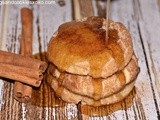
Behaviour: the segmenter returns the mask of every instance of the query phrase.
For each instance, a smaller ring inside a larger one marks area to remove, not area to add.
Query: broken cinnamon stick
[[[29,102],[31,100],[32,94],[32,87],[27,85],[24,85],[23,83],[23,92],[22,99],[23,101],[21,102],[25,103]]]

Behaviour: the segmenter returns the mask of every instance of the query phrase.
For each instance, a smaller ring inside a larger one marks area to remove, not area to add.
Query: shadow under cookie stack
[[[109,28],[108,41],[106,45],[105,40],[105,35],[106,31],[105,28],[106,20],[102,18],[96,17],[90,17],[79,20],[69,22],[62,24],[54,34],[49,43],[47,55],[49,62],[47,81],[52,88],[55,92],[57,96],[64,100],[64,101],[77,104],[77,103],[81,102],[88,105],[94,106],[98,106],[112,104],[122,100],[130,93],[133,88],[135,84],[136,78],[139,72],[138,62],[136,57],[134,53],[132,42],[130,34],[123,24],[109,20]]]

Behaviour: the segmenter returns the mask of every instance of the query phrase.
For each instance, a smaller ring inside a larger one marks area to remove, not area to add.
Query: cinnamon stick
[[[20,47],[20,54],[25,56],[28,57],[32,57],[32,26],[33,14],[31,10],[27,8],[22,8],[21,11],[21,15],[22,27],[22,31]],[[21,83],[19,82],[15,82],[14,87],[14,98],[21,102],[29,102],[31,97],[32,91],[32,87]]]
[[[23,94],[23,83],[19,82],[15,82],[14,85],[14,98],[19,101],[21,102],[25,101],[21,99],[24,99],[22,98]]]
[[[31,57],[32,57],[32,33],[33,29],[32,31],[33,27],[32,29],[33,14],[31,9],[27,8],[22,8],[21,10],[21,14],[22,30],[22,38],[24,39],[20,39],[23,41],[23,48],[22,48],[24,53],[21,54],[24,54],[24,56]]]
[[[12,53],[8,52],[7,52],[0,50],[0,63],[12,64],[13,65],[20,66],[33,69],[38,70],[43,73],[46,69],[47,67],[47,63],[43,61],[40,61],[40,60],[28,57],[17,54]]]
[[[7,66],[7,64],[5,65],[0,65],[0,76],[6,78],[15,80],[21,82],[25,83],[29,85],[36,86],[34,87],[39,87],[41,83],[41,80],[38,80],[35,78],[24,75],[23,75],[19,72],[14,71],[13,68],[12,64],[11,66]],[[18,66],[14,67],[14,69],[16,69],[17,71],[18,68],[15,68]]]
[[[27,85],[22,84],[24,83],[19,82],[15,82],[14,87],[14,98],[20,102],[25,103],[29,102],[31,97],[32,91],[32,87]],[[25,45],[24,40],[22,35],[21,34],[20,47],[20,54],[23,55],[24,55],[25,51],[24,53]]]
[[[23,102],[25,103],[30,101],[32,96],[32,87],[27,85],[24,85],[23,83],[23,88],[22,101]]]
[[[29,85],[36,86],[37,88],[40,84],[43,76],[42,74],[42,70],[43,72],[45,67],[45,69],[47,68],[47,64],[44,62],[37,60],[35,62],[35,59],[30,59],[31,61],[29,62],[33,63],[32,62],[38,65],[35,66],[38,67],[36,66],[41,66],[44,68],[41,70],[37,69],[40,67],[36,68],[34,68],[29,65],[27,65],[28,62],[24,58],[26,57],[20,56],[17,57],[22,58],[18,60],[25,64],[23,64],[19,63],[19,65],[12,63],[5,62],[7,61],[7,59],[3,61],[0,59],[1,60],[0,65],[0,76],[3,77],[11,79],[25,83]],[[0,53],[4,53],[11,54],[11,57],[12,55],[14,59],[15,58],[14,55],[16,55],[17,56],[16,54],[4,52],[0,51]],[[2,55],[0,55],[1,56],[0,58],[6,58]],[[22,61],[23,58],[24,60],[24,61]],[[26,63],[24,62],[25,61],[26,61]]]
[[[33,32],[32,28],[33,14],[31,10],[29,9],[23,8],[21,9],[21,13],[22,29],[21,45],[21,51],[20,51],[22,55],[29,57],[32,57],[32,30]],[[16,90],[15,88],[15,93],[21,90],[23,92],[21,92],[22,94],[22,98],[18,101],[25,102],[29,102],[31,98],[32,92],[32,87],[30,86],[19,83],[15,83],[17,84],[17,88]],[[18,89],[19,88],[20,86],[20,89]],[[26,17],[27,15],[27,19]]]
[[[15,90],[14,94],[16,99],[20,98],[24,99],[22,101],[27,99],[31,97],[31,94],[32,90],[31,86],[35,86],[36,87],[40,86],[43,76],[43,74],[47,67],[47,63],[33,58],[31,58],[32,54],[32,21],[33,17],[31,9],[25,8],[21,10],[22,16],[22,32],[21,45],[21,49],[20,51],[21,55],[16,54],[7,52],[0,50],[0,77],[2,77],[12,79],[20,82],[15,82],[14,86]],[[26,83],[24,84],[21,83]]]
[[[21,74],[19,75],[25,76],[36,79],[36,80],[41,81],[43,77],[43,75],[40,71],[33,69],[20,66],[12,65],[13,64],[0,63],[0,70],[1,68],[0,72],[1,71],[0,75],[3,71],[6,72],[7,71],[12,73],[12,72],[16,74]],[[5,76],[4,77],[6,77],[6,79],[9,75]],[[24,81],[25,84],[27,81]],[[3,77],[3,75],[1,75],[2,77]]]

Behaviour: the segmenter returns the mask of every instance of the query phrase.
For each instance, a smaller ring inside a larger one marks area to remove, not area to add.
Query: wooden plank
[[[87,17],[95,15],[94,14],[93,5],[92,4],[92,0],[79,0],[80,8],[81,12],[80,10],[81,14],[82,17]],[[82,11],[82,9],[83,9],[83,10]]]
[[[13,98],[13,83],[11,83],[5,82],[4,87],[6,88],[2,91],[4,95],[3,99],[4,103],[1,113],[0,112],[1,119],[21,119],[22,117],[25,119],[40,119],[46,118],[51,119],[55,118],[60,119],[66,119],[70,118],[70,119],[74,118],[76,120],[77,114],[77,110],[75,105],[71,105],[67,104],[66,106],[62,107],[58,107],[56,108],[52,106],[45,106],[44,102],[48,100],[50,100],[47,95],[46,97],[43,92],[38,95],[41,95],[40,103],[42,103],[42,106],[37,106],[33,104],[23,104],[19,106],[18,107],[11,103],[15,103],[19,104],[19,102],[15,101]],[[53,32],[55,32],[59,25],[67,21],[70,21],[72,17],[71,14],[71,3],[69,0],[65,7],[61,7],[60,8],[58,4],[52,5],[47,5],[41,6],[37,5],[33,5],[34,15],[35,16],[34,21],[34,30],[33,48],[33,52],[35,53],[39,53],[40,56],[36,57],[43,59],[42,56],[43,52],[47,50],[47,46],[48,42],[53,34]],[[15,41],[19,39],[17,39],[21,32],[21,23],[19,19],[19,15],[17,11],[19,11],[20,7],[21,6],[17,6],[13,5],[9,7],[9,11],[6,12],[9,17],[6,19],[7,23],[7,27],[6,25],[7,30],[6,39],[4,39],[3,44],[4,48],[8,50],[8,51],[17,52],[19,49],[18,43]],[[47,90],[47,94],[49,94],[49,96],[54,96],[54,95],[53,91],[51,91],[48,86],[47,89],[49,89],[49,93]],[[58,101],[54,101],[56,102],[58,106],[61,106],[62,102]],[[41,89],[45,90],[46,86],[44,85],[43,84]],[[61,14],[56,14],[60,12],[61,10]],[[12,109],[13,106],[15,110]],[[3,86],[0,87],[3,88]],[[38,12],[41,11],[43,12]],[[8,112],[5,111],[7,110]]]
[[[89,114],[83,114],[83,108],[82,111],[82,119],[86,120],[89,119],[94,120],[103,119],[134,120],[152,120],[152,119],[156,120],[160,119],[160,75],[158,74],[160,71],[159,63],[160,55],[159,53],[160,49],[159,47],[160,43],[159,39],[160,37],[160,16],[158,2],[155,0],[134,0],[130,1],[122,0],[117,1],[111,1],[111,16],[113,20],[122,22],[130,31],[133,39],[133,43],[135,52],[139,59],[139,63],[141,70],[136,83],[135,88],[132,92],[126,99],[121,102],[114,105],[100,107],[98,108],[87,108]],[[13,83],[5,79],[5,83],[0,79],[0,119],[5,120],[18,119],[35,119],[39,120],[44,119],[50,120],[54,119],[61,120],[69,119],[69,120],[73,119],[77,120],[81,114],[77,114],[77,106],[73,104],[67,104],[54,97],[54,92],[45,83],[40,89],[41,93],[36,93],[34,97],[36,100],[29,104],[22,104],[18,102],[13,99]],[[44,59],[43,52],[47,50],[47,45],[54,31],[55,32],[59,25],[63,23],[72,19],[72,12],[71,1],[66,0],[66,5],[61,8],[58,4],[50,5],[32,5],[34,13],[34,25],[33,48],[34,54],[38,53],[37,58]],[[0,43],[1,46],[0,49],[13,52],[18,53],[19,49],[19,38],[21,33],[20,16],[18,12],[21,6],[13,5],[9,5],[7,6],[1,6],[0,13],[3,13],[0,22],[1,33],[0,38],[1,38]],[[88,0],[90,3],[86,5],[86,1],[81,2],[81,8],[84,7],[81,12],[85,14],[86,8],[88,12],[85,16],[96,15],[101,15],[101,13],[97,13],[98,9],[105,13],[103,8],[104,4],[101,6],[97,6],[97,2]]]
[[[139,1],[140,7],[141,5],[141,10],[142,16],[139,22],[139,24],[140,32],[142,33],[141,37],[144,45],[144,49],[145,49],[148,68],[149,72],[150,72],[149,76],[150,76],[151,81],[150,81],[154,97],[154,100],[156,108],[157,115],[160,120],[160,75],[156,73],[160,72],[159,64],[160,55],[159,57],[160,46],[159,48],[160,42],[159,40],[160,36],[160,27],[159,29],[160,23],[160,14],[157,2],[156,0],[150,1],[148,0],[147,2],[143,0],[141,1]],[[146,11],[147,9],[147,13]]]
[[[133,34],[131,30],[134,30],[135,33],[134,36],[132,35],[133,38],[136,37],[136,40],[139,40],[139,32],[138,34],[136,27],[135,29],[135,24],[136,24],[133,20],[132,16],[130,15],[133,15],[133,6],[132,1],[127,1],[121,0],[123,1],[112,1],[111,6],[111,17],[113,20],[121,22],[130,30],[131,34]],[[123,107],[124,105],[125,110],[121,111],[122,117],[123,115],[125,119],[138,119],[138,120],[142,119],[142,115],[144,115],[140,112],[144,110],[143,109],[138,109],[142,107],[137,107],[140,105],[138,104],[137,106],[137,101],[136,101],[138,94],[137,89],[137,85],[136,87],[136,91],[135,95],[133,95],[134,100],[133,101],[133,102],[129,108],[126,107],[128,102],[126,101],[125,100]],[[119,115],[115,113],[113,113],[113,117],[112,115],[111,119],[114,119],[115,115],[117,119],[120,115]],[[138,78],[137,81],[139,81],[139,77],[141,76],[142,77],[141,73],[140,73]],[[141,49],[142,51],[142,48],[135,48],[135,50],[138,49],[138,50]],[[140,45],[141,45],[140,41],[139,43],[135,42]],[[143,64],[139,63],[141,67],[143,66],[141,65]],[[143,53],[141,53],[141,56],[143,56]],[[144,116],[143,119],[145,119]],[[140,85],[138,88],[139,89]],[[134,40],[133,41],[134,43]],[[135,44],[134,45],[135,47]],[[137,52],[136,53],[137,55]]]
[[[2,14],[3,8],[0,4],[0,46],[1,46],[2,34]],[[1,107],[3,103],[2,99],[3,95],[3,91],[2,93],[3,89],[3,82],[1,78],[0,80],[0,109],[1,111]],[[0,48],[1,50],[1,47]]]
[[[157,109],[154,100],[154,95],[151,83],[150,82],[151,80],[149,75],[146,76],[146,73],[148,73],[147,67],[144,50],[141,42],[141,36],[138,30],[137,16],[142,12],[138,11],[134,11],[138,6],[139,8],[138,4],[133,4],[132,1],[127,1],[121,0],[123,1],[112,1],[112,6],[111,4],[112,9],[111,11],[111,15],[114,20],[119,21],[126,25],[131,32],[132,36],[137,40],[135,41],[133,41],[134,47],[136,53],[139,58],[139,63],[142,69],[142,71],[139,76],[137,80],[136,87],[136,95],[132,97],[135,97],[135,101],[134,99],[133,104],[130,108],[125,107],[127,106],[127,101],[122,102],[121,106],[121,110],[117,111],[110,115],[109,114],[110,119],[152,119],[150,118],[154,116],[154,119],[158,119],[157,116],[158,114],[156,113]],[[154,111],[153,116],[150,116],[150,114],[153,110]],[[114,108],[112,106],[110,110]],[[149,6],[150,7],[152,6],[146,5],[147,7]],[[146,99],[146,98],[151,98],[147,100]],[[122,110],[125,108],[127,110]],[[148,94],[143,94],[146,93]]]
[[[94,14],[93,5],[92,4],[92,0],[75,0],[71,1],[73,2],[73,19],[81,19],[87,17],[95,15]]]
[[[93,1],[94,9],[95,12],[94,13],[95,16],[99,16],[105,18],[106,18],[106,11],[107,1],[103,1],[99,0],[97,1]]]
[[[159,11],[160,13],[160,0],[158,0]]]
[[[20,34],[20,32],[18,32],[19,27],[17,23],[18,23],[19,19],[20,20],[18,16],[18,12],[16,11],[19,11],[17,6],[13,5],[12,6],[8,5],[5,5],[3,10],[3,14],[2,19],[3,17],[2,24],[3,22],[2,30],[3,30],[2,34],[1,49],[12,52],[17,53],[18,53],[19,40],[18,37]],[[1,92],[3,92],[3,99],[1,99],[2,101],[2,105],[0,115],[0,119],[4,119],[4,120],[8,119],[13,119],[18,120],[16,119],[21,119],[22,117],[20,113],[21,113],[21,103],[17,102],[13,97],[13,81],[6,79],[1,79],[5,81],[4,82],[3,86],[0,86],[2,88],[3,88]]]
[[[1,39],[1,30],[2,26],[1,28],[2,24],[2,5],[0,5],[0,24],[1,22],[0,27],[0,41]]]
[[[153,34],[155,31],[145,32],[139,31],[139,29],[148,30],[150,29],[150,27],[142,28],[139,24],[147,25],[145,24],[147,18],[153,18],[147,16],[150,16],[151,15],[147,12],[151,11],[152,7],[156,8],[156,6],[155,1],[152,1],[152,3],[148,1],[144,3],[138,3],[141,2],[136,0],[132,2],[130,1],[122,1],[124,0],[121,1],[113,2],[112,9],[113,13],[112,14],[112,18],[125,24],[129,29],[130,30],[134,40],[133,39],[134,47],[135,51],[139,59],[139,63],[141,68],[141,71],[137,80],[136,87],[137,95],[135,96],[136,100],[135,98],[136,105],[131,109],[135,110],[136,115],[138,118],[139,119],[154,119],[156,120],[158,115],[157,110],[158,112],[155,102],[154,98],[155,99],[159,100],[159,98],[155,98],[155,94],[157,95],[158,94],[153,92],[157,90],[156,89],[152,87],[152,80],[150,76],[151,73],[148,68],[148,64],[147,62],[148,58],[146,56],[147,52],[145,48],[143,47],[147,45],[142,44],[147,41],[150,37],[146,37],[143,39],[140,37],[145,36],[146,36],[146,32],[148,35],[151,35],[149,33]],[[145,13],[147,17],[143,19],[142,19]],[[124,7],[118,8],[118,6],[124,6]],[[151,24],[151,19],[147,22],[150,22]],[[157,18],[159,20],[160,20],[158,16]],[[150,38],[150,41],[153,41],[153,39],[151,40]],[[143,12],[142,14],[142,10],[143,8]],[[155,11],[159,11],[154,9]],[[127,110],[128,113],[127,114],[130,112],[128,111]],[[145,11],[148,10],[150,10],[149,11]],[[152,112],[152,116],[151,114]]]
[[[114,105],[104,106],[96,108],[90,107],[88,105],[85,109],[83,105],[81,106],[82,118],[83,120],[88,119],[107,119],[105,118],[110,119],[118,119],[123,120],[127,119],[125,112],[124,108],[125,110],[126,108],[127,110],[126,105],[127,107],[126,102],[131,99],[126,99],[126,100]],[[96,6],[97,8],[94,7],[94,8],[99,10],[99,12],[97,12],[97,15],[105,18],[106,11],[105,10],[107,9],[103,8],[106,4],[106,2],[102,3],[104,2],[97,1]],[[82,5],[83,6],[83,9],[80,10],[84,12],[85,12],[85,9],[83,5],[86,4],[83,2],[81,2],[81,7]],[[92,4],[88,4],[89,7]],[[90,11],[93,11],[91,8]],[[104,3],[103,4],[103,5],[100,4]],[[95,4],[94,2],[93,4]],[[96,11],[95,9],[94,11]],[[90,16],[89,14],[88,16]],[[96,13],[95,14],[96,16]],[[82,16],[83,18],[83,15]]]
[[[38,5],[34,5],[33,7],[34,13],[34,33],[33,50],[35,54],[38,53],[38,57],[37,58],[43,59],[43,52],[47,50],[47,46],[50,39],[54,32],[56,32],[56,31],[60,24],[71,20],[72,19],[71,12],[71,1],[66,1],[66,5],[62,7],[61,8],[58,4],[50,5],[44,5],[42,6]],[[40,120],[44,118],[49,120],[54,119],[59,119],[57,120],[66,119],[72,119],[74,118],[76,120],[77,114],[77,110],[75,105],[67,104],[66,104],[57,98],[56,99],[54,93],[52,90],[48,85],[44,84],[42,84],[41,88],[33,95],[33,99],[37,99],[30,104],[26,105],[26,110],[27,112],[25,118],[27,119],[31,119],[29,118]],[[42,12],[37,12],[40,11]]]

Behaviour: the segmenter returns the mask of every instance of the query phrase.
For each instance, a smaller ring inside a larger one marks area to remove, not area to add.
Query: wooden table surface
[[[160,0],[111,0],[111,13],[110,17],[115,21],[122,22],[129,30],[132,36],[135,53],[139,60],[139,65],[141,70],[136,82],[134,89],[128,97],[122,101],[113,105],[99,107],[95,108],[87,106],[70,104],[65,103],[54,96],[54,92],[51,90],[49,86],[43,83],[40,88],[33,91],[33,97],[31,102],[27,104],[21,103],[17,101],[13,98],[13,87],[14,81],[2,78],[0,80],[0,120],[55,120],[76,120],[80,119],[85,120],[91,119],[89,120],[160,120],[160,50]],[[65,0],[65,6],[60,6],[56,0],[54,4],[47,5],[33,4],[29,6],[33,9],[34,16],[33,45],[33,54],[36,54],[37,58],[43,59],[43,52],[47,50],[47,45],[51,37],[58,27],[61,24],[67,21],[71,21],[75,17],[73,16],[74,12],[73,5],[71,0]],[[24,5],[10,4],[0,5],[0,49],[2,50],[9,51],[15,53],[19,53],[19,47],[21,31],[20,8]],[[106,1],[90,0],[79,0],[81,16],[84,17],[94,15],[98,16],[105,17],[106,14],[105,9],[106,5]]]

